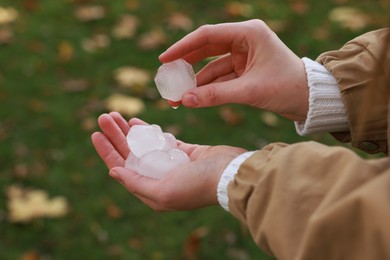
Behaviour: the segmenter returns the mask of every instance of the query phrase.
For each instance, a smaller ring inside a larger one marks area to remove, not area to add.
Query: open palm
[[[245,149],[227,146],[210,146],[190,144],[178,141],[178,147],[190,156],[191,162],[181,166],[169,173],[164,178],[157,180],[140,175],[133,171],[123,168],[126,159],[130,151],[126,141],[126,136],[131,126],[147,123],[135,117],[128,122],[118,113],[114,112],[109,114],[104,114],[98,118],[98,122],[102,132],[97,132],[92,135],[92,141],[96,150],[107,166],[110,170],[110,175],[146,204],[157,211],[180,210],[202,207],[218,203],[216,196],[217,185],[221,174],[230,161],[245,151]]]

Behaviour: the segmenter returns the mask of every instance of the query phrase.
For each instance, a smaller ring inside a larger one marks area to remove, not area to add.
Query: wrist
[[[251,151],[243,153],[232,160],[227,166],[221,175],[217,186],[217,198],[220,205],[222,207],[227,211],[229,211],[228,202],[229,202],[228,193],[228,186],[231,181],[233,181],[234,177],[242,163],[254,153],[254,151]]]

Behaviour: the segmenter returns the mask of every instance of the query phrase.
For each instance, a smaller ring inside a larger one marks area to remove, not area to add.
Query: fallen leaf
[[[362,29],[369,25],[370,21],[370,17],[365,13],[359,9],[353,7],[349,7],[345,6],[346,7],[341,7],[335,8],[330,12],[329,16],[329,20],[336,23],[340,24],[343,28],[349,29],[353,31],[357,31]]]
[[[118,68],[118,69],[114,71],[114,77],[117,83],[122,87],[130,88],[134,88],[138,86],[144,87],[150,81],[151,77],[148,71],[138,68],[129,66],[125,66],[125,67]]]
[[[49,199],[47,192],[42,190],[35,190],[25,189],[18,186],[13,185],[8,187],[6,191],[8,199],[8,218],[10,222],[17,223],[27,223],[39,218],[56,218],[65,216],[69,211],[69,206],[65,197],[59,196]]]
[[[253,9],[251,5],[249,4],[243,3],[236,1],[232,1],[234,2],[230,2],[225,6],[225,10],[228,15],[235,17],[239,16],[244,17],[248,17],[252,16],[253,12]]]
[[[142,239],[140,238],[130,238],[128,241],[128,245],[131,249],[138,250],[143,248],[144,247],[144,243]]]
[[[95,129],[96,129],[97,126],[96,119],[91,117],[90,117],[83,119],[83,120],[81,124],[81,128],[86,132],[90,132]]]
[[[35,251],[29,251],[25,253],[21,256],[21,258],[19,259],[24,260],[39,260],[43,258],[39,255],[39,253]]]
[[[96,34],[90,38],[84,39],[82,42],[82,46],[84,50],[90,53],[93,53],[101,49],[107,48],[110,44],[111,42],[108,36],[103,34]]]
[[[227,124],[232,125],[238,125],[242,123],[244,118],[242,114],[232,108],[233,107],[226,106],[219,108],[219,113],[221,117]]]
[[[114,111],[119,112],[119,113],[129,117],[133,117],[136,116],[142,112],[145,108],[144,102],[140,99],[139,98],[131,97],[120,94],[112,94],[105,102],[106,108],[110,111]]]
[[[11,7],[5,8],[7,7],[0,7],[0,25],[3,25],[8,24],[13,22],[18,18],[18,14],[17,10]]]
[[[69,61],[73,58],[74,54],[74,50],[72,45],[70,42],[66,41],[62,41],[58,46],[58,57],[61,62],[65,62]]]
[[[139,25],[139,19],[136,17],[132,15],[123,15],[118,22],[113,28],[112,33],[115,38],[120,39],[130,39],[134,36]]]
[[[185,242],[184,248],[184,252],[185,256],[189,259],[193,259],[196,256],[200,249],[201,244],[201,240],[207,235],[209,231],[207,227],[200,227],[192,232],[189,236]]]
[[[168,22],[168,26],[172,29],[177,30],[189,31],[193,29],[193,21],[186,15],[182,13],[173,13],[169,18]]]
[[[35,11],[39,9],[39,0],[23,0],[22,3],[23,8],[29,11]]]
[[[290,4],[291,6],[292,11],[296,14],[300,15],[304,15],[305,14],[309,11],[310,7],[306,0],[295,0]]]
[[[271,127],[277,127],[277,126],[279,123],[279,118],[273,113],[264,111],[264,112],[261,113],[261,118],[263,122],[267,125]]]
[[[13,175],[18,178],[26,178],[29,174],[29,168],[27,164],[25,163],[19,163],[14,166]]]
[[[112,219],[116,219],[120,218],[123,214],[122,210],[118,206],[111,202],[106,206],[106,210],[107,216],[111,218]]]
[[[84,5],[86,6],[81,6],[76,9],[75,11],[75,15],[77,19],[83,22],[85,22],[97,20],[101,19],[105,17],[105,11],[104,7],[97,5]]]
[[[138,46],[143,50],[151,50],[156,49],[160,47],[166,43],[166,34],[160,29],[155,29],[140,36],[140,38],[138,42]]]
[[[12,31],[8,28],[4,27],[6,28],[0,28],[0,44],[10,44],[12,41],[14,36]]]
[[[125,2],[125,6],[128,10],[133,11],[137,10],[139,6],[139,0],[126,0]]]
[[[62,86],[65,92],[81,92],[87,90],[90,86],[91,85],[89,80],[85,79],[69,79],[62,82]]]

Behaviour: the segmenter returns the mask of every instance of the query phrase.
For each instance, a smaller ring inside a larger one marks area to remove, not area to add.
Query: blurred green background
[[[356,35],[384,25],[389,5],[388,1],[312,0],[205,1],[155,0],[118,0],[114,1],[70,0],[1,0],[0,5],[0,259],[217,259],[272,259],[257,248],[245,227],[218,206],[189,212],[156,213],[145,206],[109,177],[105,166],[95,152],[90,141],[90,134],[98,130],[96,121],[99,114],[118,108],[126,118],[135,115],[149,122],[158,124],[184,141],[202,144],[223,144],[239,146],[253,150],[275,141],[292,143],[312,139],[332,145],[337,143],[327,134],[308,137],[298,137],[292,123],[270,113],[239,105],[228,105],[214,108],[173,110],[162,101],[155,89],[153,77],[160,64],[157,58],[167,47],[202,24],[240,21],[256,18],[263,19],[298,56],[314,58],[323,51],[338,48]],[[39,189],[51,199],[61,196],[69,207],[68,213],[59,217],[31,217],[22,223],[10,215],[10,203],[18,196],[26,203],[20,210],[30,212],[50,201],[28,201],[28,196]],[[118,94],[134,98],[129,100],[113,99]],[[193,65],[198,71],[204,63]]]

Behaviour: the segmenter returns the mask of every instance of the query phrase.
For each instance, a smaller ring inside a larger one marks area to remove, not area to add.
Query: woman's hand
[[[292,120],[300,121],[305,120],[308,109],[308,91],[306,75],[303,63],[276,35],[265,23],[259,20],[252,20],[238,23],[229,23],[203,26],[188,35],[173,45],[159,57],[161,62],[166,63],[181,58],[193,64],[209,57],[220,56],[206,65],[197,75],[198,88],[186,92],[181,101],[184,106],[191,107],[201,107],[214,106],[227,103],[237,103],[246,104],[278,113]],[[169,102],[173,105],[177,103]]]
[[[104,114],[98,118],[98,122],[102,132],[97,132],[92,135],[92,141],[98,153],[110,170],[110,175],[119,182],[130,192],[136,196],[150,207],[157,211],[186,210],[218,204],[217,197],[217,187],[220,176],[228,164],[236,157],[244,152],[244,149],[227,146],[207,146],[190,144],[178,141],[178,147],[189,155],[191,162],[181,166],[166,175],[161,179],[154,179],[140,175],[133,171],[123,168],[126,158],[130,152],[126,140],[126,136],[131,126],[146,123],[139,119],[133,118],[127,123],[119,113],[114,112],[109,114]]]

